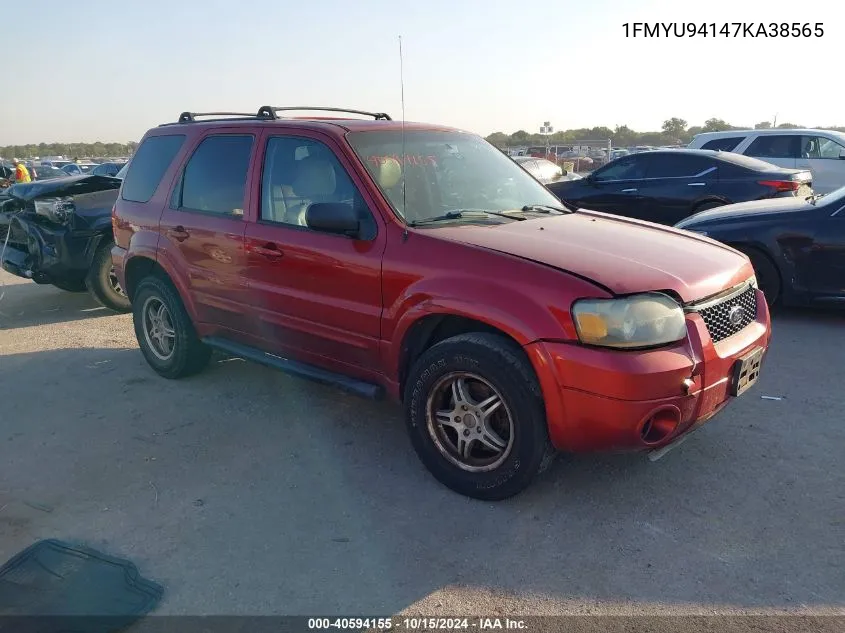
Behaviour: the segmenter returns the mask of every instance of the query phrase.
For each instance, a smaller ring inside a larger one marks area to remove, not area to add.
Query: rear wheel
[[[111,251],[114,242],[109,239],[98,247],[93,259],[91,267],[85,280],[85,284],[88,290],[102,305],[119,312],[129,312],[131,308],[130,300],[120,285],[112,264]]]
[[[767,302],[770,307],[774,307],[777,303],[780,297],[781,291],[781,281],[779,273],[775,265],[769,256],[761,251],[751,247],[737,247],[737,249],[747,255],[751,261],[758,282],[758,286],[765,296]]]
[[[555,454],[549,439],[542,395],[531,366],[518,347],[500,336],[476,333],[456,336],[441,342],[426,351],[411,369],[405,392],[406,417],[412,444],[420,459],[437,480],[458,493],[483,500],[501,500],[519,493],[531,483],[535,476],[550,464]]]
[[[146,360],[155,371],[166,378],[181,378],[197,373],[205,367],[211,357],[211,349],[200,341],[189,316],[177,292],[169,282],[157,277],[146,277],[139,284],[133,296],[132,309],[134,327],[139,346]]]

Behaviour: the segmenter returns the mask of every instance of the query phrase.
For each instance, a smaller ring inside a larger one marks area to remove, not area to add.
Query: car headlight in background
[[[34,201],[35,211],[36,215],[43,217],[52,222],[59,224],[64,224],[68,222],[75,209],[72,197],[65,198],[48,198]]]
[[[687,332],[684,314],[680,305],[667,295],[659,293],[645,293],[616,299],[586,299],[577,301],[573,304],[572,313],[579,338],[584,344],[618,348],[631,348],[655,346],[674,342],[685,338]]]

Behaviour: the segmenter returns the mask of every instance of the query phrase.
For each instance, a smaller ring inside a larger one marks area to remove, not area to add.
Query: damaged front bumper
[[[120,181],[112,178],[89,176],[62,178],[15,186],[6,191],[6,199],[0,202],[0,266],[9,273],[44,284],[77,284],[84,281],[98,247],[111,233],[110,211],[116,197]],[[44,204],[58,199],[60,214],[44,213]]]
[[[12,216],[8,228],[9,234],[2,255],[2,268],[12,274],[44,284],[65,281],[82,281],[86,275],[96,249],[103,237],[102,233],[89,231],[81,232],[72,231],[68,227],[43,225],[25,214]]]

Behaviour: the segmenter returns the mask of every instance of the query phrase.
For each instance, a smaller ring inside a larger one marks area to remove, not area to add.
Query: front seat
[[[301,161],[296,170],[296,175],[292,184],[292,196],[285,196],[286,222],[293,225],[307,226],[306,219],[307,208],[311,204],[332,201],[336,190],[337,183],[334,165],[327,160],[319,158],[308,158]]]

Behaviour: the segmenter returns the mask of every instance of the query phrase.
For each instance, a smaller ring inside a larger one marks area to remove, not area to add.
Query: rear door
[[[243,240],[245,226],[244,211],[252,202],[248,195],[247,183],[257,130],[242,128],[217,129],[199,138],[182,169],[161,217],[159,255],[175,259],[175,267],[186,272],[188,288],[196,308],[198,321],[216,326],[236,340],[249,331],[248,310],[249,303],[248,288],[240,273],[246,264]]]
[[[642,153],[623,158],[594,171],[586,181],[579,183],[578,191],[581,195],[576,206],[636,218],[640,217],[642,199],[639,192],[644,183],[650,158],[648,153]]]
[[[797,134],[759,134],[742,153],[748,156],[754,157],[779,166],[789,168],[795,168],[800,154],[800,146],[801,136]]]
[[[679,152],[656,152],[651,154],[645,181],[638,187],[641,198],[639,218],[666,225],[673,225],[691,214],[696,202],[717,194],[718,184],[718,162],[706,156],[692,155]]]
[[[801,139],[801,152],[796,164],[798,168],[811,170],[813,178],[813,189],[819,193],[828,193],[845,185],[845,145],[834,139],[826,136],[804,135]]]
[[[381,261],[386,241],[384,227],[359,173],[333,140],[304,130],[295,134],[279,134],[268,131],[262,142],[262,181],[255,191],[260,200],[255,220],[248,223],[246,234],[246,276],[253,299],[250,313],[254,321],[253,325],[268,351],[283,352],[303,361],[360,377],[370,376],[379,366],[379,345],[382,305],[381,280]],[[358,238],[315,231],[306,226],[306,210],[313,203],[344,203],[357,209],[362,229]]]

